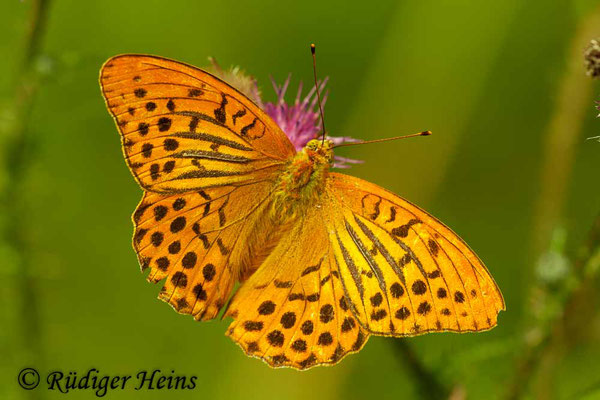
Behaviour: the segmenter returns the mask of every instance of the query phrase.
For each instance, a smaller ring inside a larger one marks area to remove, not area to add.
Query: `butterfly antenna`
[[[320,95],[319,84],[318,86],[316,67],[316,57],[315,53],[316,51],[315,44],[311,44],[311,51],[313,63],[313,71],[316,93],[317,93],[318,103],[320,114],[322,125],[323,136],[322,139],[322,143],[324,143],[326,130],[325,129],[325,125],[322,107]]]
[[[340,144],[333,146],[334,148],[341,147],[356,145],[364,144],[375,143],[390,141],[394,140],[403,139],[419,136],[428,136],[433,133],[430,131],[424,131],[409,135],[393,137],[389,138],[378,139],[365,141],[352,142],[348,142]]]

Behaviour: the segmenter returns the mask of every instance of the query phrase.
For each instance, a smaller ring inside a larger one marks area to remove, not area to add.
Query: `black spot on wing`
[[[225,95],[226,94],[221,94],[222,98],[219,108],[215,109],[214,111],[215,119],[221,124],[225,124],[226,120],[226,113],[225,108],[228,103],[227,99]]]
[[[172,112],[174,111],[176,106],[175,105],[175,104],[172,99],[168,99],[170,100],[167,103],[167,109]]]
[[[241,132],[241,135],[245,137],[248,136],[248,132],[253,128],[255,127],[257,120],[257,118],[253,118],[255,119],[249,124],[243,127],[240,132]]]
[[[392,206],[390,209],[390,216],[388,220],[386,220],[386,223],[389,223],[395,221],[397,211],[395,207]]]
[[[311,273],[318,271],[322,263],[323,259],[322,257],[318,264],[308,267],[302,272],[301,276],[305,276]]]
[[[408,223],[392,229],[392,234],[396,236],[404,238],[408,236],[409,229],[414,225],[422,222],[418,219],[410,219]]]
[[[163,117],[158,120],[158,128],[160,132],[164,132],[169,130],[171,126],[172,121],[171,119],[166,117]]]
[[[204,94],[205,93],[201,90],[197,88],[193,88],[188,91],[188,97],[193,97],[191,98],[198,97]]]
[[[246,113],[246,109],[241,109],[243,110],[237,111],[232,117],[233,123],[235,126],[237,118],[239,118],[245,115]]]

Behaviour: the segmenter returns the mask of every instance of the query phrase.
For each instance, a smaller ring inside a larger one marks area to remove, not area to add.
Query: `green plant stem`
[[[422,398],[435,400],[446,399],[450,396],[450,390],[438,380],[436,375],[423,364],[404,338],[394,339],[394,347],[399,357],[406,366],[416,383]]]
[[[581,292],[585,290],[584,282],[589,281],[591,277],[588,264],[594,261],[595,253],[600,250],[600,214],[594,221],[585,242],[582,246],[577,257],[573,263],[574,271],[577,276],[576,282],[566,290],[560,313],[544,326],[539,327],[540,336],[525,348],[517,362],[517,366],[505,399],[512,400],[521,399],[542,360],[544,360],[556,343],[557,338],[561,337],[560,333],[564,325],[564,311],[570,307]]]
[[[40,79],[35,67],[39,56],[48,17],[49,0],[32,0],[28,22],[29,27],[20,68],[16,80],[16,86],[13,107],[15,115],[14,123],[9,131],[5,145],[4,166],[6,173],[6,190],[3,197],[3,208],[6,216],[5,235],[5,242],[17,257],[16,262],[15,285],[20,302],[18,315],[20,319],[18,323],[25,356],[22,362],[26,361],[36,368],[40,368],[42,363],[42,342],[40,333],[37,288],[28,249],[28,233],[26,229],[26,210],[23,183],[32,158],[29,120],[38,89]],[[26,392],[30,398],[41,398],[41,390]]]
[[[580,22],[569,49],[567,69],[559,85],[557,100],[545,138],[540,179],[540,193],[537,201],[532,242],[533,254],[537,257],[547,249],[552,230],[559,222],[571,173],[577,143],[586,113],[591,104],[591,87],[589,78],[585,73],[583,59],[583,50],[591,38],[597,37],[600,33],[600,6],[598,6]],[[543,359],[547,360],[564,325],[564,312],[584,288],[581,283],[584,269],[598,243],[597,237],[600,233],[600,222],[597,218],[590,232],[588,243],[584,245],[581,253],[574,262],[575,272],[578,278],[571,286],[564,289],[561,301],[561,309],[551,321],[541,321],[534,327],[535,339],[528,340],[517,359],[514,376],[510,382],[505,397],[509,399],[520,399],[529,387],[532,379],[538,370]],[[532,270],[529,278],[533,278]]]
[[[559,84],[557,99],[545,137],[542,163],[540,173],[540,190],[535,209],[533,237],[533,255],[539,255],[547,249],[553,229],[559,222],[563,207],[574,160],[577,142],[581,140],[581,129],[586,116],[591,111],[592,103],[592,86],[584,68],[583,52],[590,39],[600,36],[600,6],[598,6],[580,22],[571,43],[567,56],[566,71]]]

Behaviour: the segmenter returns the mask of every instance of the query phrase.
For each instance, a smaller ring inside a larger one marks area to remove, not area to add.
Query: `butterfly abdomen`
[[[289,219],[285,221],[274,220],[267,207],[265,210],[261,210],[256,221],[252,228],[245,237],[246,248],[240,250],[239,265],[240,264],[238,281],[242,282],[246,281],[263,263],[289,231],[293,224],[294,219]]]
[[[291,158],[276,180],[271,199],[264,207],[260,207],[252,217],[253,221],[248,231],[240,232],[240,237],[243,237],[246,244],[245,249],[235,253],[232,259],[238,267],[239,275],[239,281],[243,282],[251,276],[270,255],[283,238],[298,221],[304,215],[321,200],[329,170],[330,160],[329,153],[307,147]]]

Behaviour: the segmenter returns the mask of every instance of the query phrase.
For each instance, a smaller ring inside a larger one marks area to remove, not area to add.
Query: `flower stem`
[[[540,179],[541,185],[535,209],[533,237],[533,254],[538,255],[547,249],[551,234],[559,219],[565,199],[577,144],[586,115],[591,110],[592,86],[584,70],[583,51],[591,39],[600,35],[600,6],[597,7],[580,22],[569,48],[567,69],[558,87],[557,103],[548,127],[545,137],[543,160]]]
[[[509,400],[521,399],[526,391],[541,362],[547,358],[555,347],[556,343],[565,324],[566,310],[570,309],[580,295],[586,291],[586,282],[590,282],[592,277],[598,270],[597,266],[592,267],[591,263],[597,263],[600,255],[600,213],[596,218],[590,230],[586,241],[583,245],[573,263],[576,279],[574,284],[566,289],[566,293],[563,298],[560,311],[556,314],[554,319],[546,323],[539,328],[540,335],[536,340],[527,345],[522,353],[522,357],[518,359],[514,375],[505,398]],[[556,365],[556,359],[552,363]]]
[[[20,304],[14,304],[19,309],[18,336],[24,350],[19,356],[19,361],[28,363],[32,366],[39,369],[42,363],[42,351],[36,283],[31,264],[28,237],[24,187],[23,183],[32,159],[29,120],[39,86],[40,78],[35,66],[39,56],[48,17],[49,0],[32,0],[28,23],[29,27],[19,71],[16,77],[14,98],[13,102],[14,122],[7,131],[4,154],[4,164],[6,181],[2,204],[5,216],[4,243],[15,257],[14,285]],[[28,398],[40,398],[43,391],[27,391]]]
[[[583,59],[583,50],[591,38],[597,37],[600,33],[600,5],[579,22],[569,50],[567,68],[558,88],[557,102],[548,127],[544,147],[540,180],[541,185],[537,202],[532,241],[533,254],[537,257],[549,248],[551,233],[560,220],[575,156],[576,146],[586,114],[591,106],[592,88],[589,77],[585,74]],[[528,391],[532,381],[543,365],[547,373],[556,363],[556,359],[561,356],[557,338],[564,327],[566,311],[585,288],[581,279],[594,251],[599,245],[600,221],[599,216],[590,232],[590,237],[582,252],[574,262],[574,279],[570,282],[563,282],[560,293],[553,295],[558,303],[558,308],[549,319],[543,319],[536,321],[529,331],[524,345],[516,362],[515,372],[509,384],[505,399],[520,399]],[[531,281],[535,281],[533,269],[529,275]],[[535,285],[532,292],[543,288]]]
[[[399,358],[403,360],[410,374],[412,374],[414,381],[417,383],[421,398],[434,400],[447,399],[450,395],[450,390],[438,380],[436,375],[425,366],[405,339],[398,338],[400,339],[394,339],[394,346]]]

